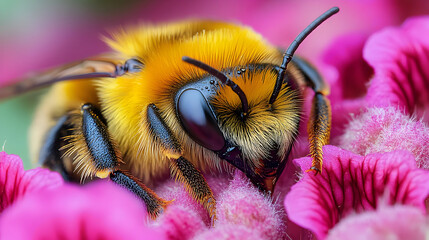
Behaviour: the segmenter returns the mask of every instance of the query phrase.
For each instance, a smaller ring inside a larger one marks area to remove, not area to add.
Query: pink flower
[[[331,92],[329,98],[331,102],[332,116],[331,144],[338,144],[338,137],[344,133],[344,128],[349,121],[352,114],[359,114],[361,110],[365,108],[366,104],[364,99],[367,89],[366,85],[373,73],[372,68],[367,64],[363,58],[362,51],[365,43],[368,37],[367,33],[351,33],[342,36],[336,39],[327,47],[322,56],[322,62],[319,68],[331,88]]]
[[[339,222],[334,228],[330,230],[326,240],[356,240],[360,239],[364,240],[369,239],[374,240],[397,239],[405,239],[422,240],[426,239],[426,233],[428,229],[427,219],[420,209],[411,206],[399,205],[395,205],[393,206],[382,206],[375,211],[370,211],[359,214],[352,214]]]
[[[305,172],[301,180],[292,187],[285,200],[285,207],[289,218],[294,222],[303,227],[312,231],[318,239],[325,239],[329,231],[342,219],[352,214],[375,210],[380,205],[380,201],[387,205],[402,204],[416,207],[425,213],[425,200],[429,194],[429,172],[417,168],[414,158],[408,151],[397,151],[381,154],[371,154],[363,157],[338,148],[333,146],[324,146],[324,168],[322,174],[316,175],[310,172]],[[311,158],[307,157],[295,160],[301,169],[309,169],[311,165]]]
[[[369,105],[382,107],[389,106],[394,106],[406,111],[409,114],[415,114],[418,116],[424,116],[425,120],[429,119],[428,113],[429,101],[429,60],[429,39],[424,36],[429,36],[429,17],[415,17],[407,20],[401,27],[397,28],[393,27],[387,28],[371,36],[364,49],[364,57],[367,61],[374,69],[375,75],[368,90],[367,100]]]
[[[72,185],[65,185],[54,190],[41,192],[27,197],[2,213],[0,220],[0,239],[113,239],[165,239],[164,234],[145,226],[148,218],[145,208],[141,201],[130,193],[111,183],[97,182],[84,187]]]
[[[429,169],[429,127],[423,122],[411,117],[399,110],[393,107],[385,108],[368,108],[360,115],[354,118],[348,125],[345,131],[345,134],[341,136],[340,147],[361,155],[366,155],[372,153],[381,153],[399,149],[410,151],[415,157],[418,167]]]
[[[192,239],[197,233],[208,229],[210,221],[207,211],[202,206],[191,197],[182,184],[171,179],[163,182],[158,188],[154,189],[157,194],[164,199],[174,200],[167,208],[155,223],[160,228],[162,232],[165,232],[169,239]],[[209,181],[209,185],[212,186],[211,178],[205,178]],[[224,184],[228,183],[225,181],[220,181]]]
[[[207,212],[201,206],[191,199],[189,195],[179,183],[174,183],[171,180],[156,190],[164,199],[176,199],[174,201],[155,224],[171,239],[267,239],[281,239],[285,237],[285,218],[284,211],[278,201],[274,202],[270,197],[266,196],[253,186],[245,176],[237,169],[231,181],[226,174],[215,176],[208,176],[207,180],[213,191],[217,201],[217,220],[214,227],[209,227],[209,221]]]
[[[0,152],[0,239],[55,239],[59,238],[76,239],[140,239],[144,235],[148,239],[162,239],[164,235],[146,227],[147,213],[143,203],[130,193],[110,183],[98,182],[85,187],[81,187],[63,183],[61,176],[57,173],[46,169],[38,168],[24,171],[21,159],[15,155],[9,155],[4,152]]]
[[[366,85],[373,73],[372,68],[364,61],[362,51],[369,34],[356,32],[344,35],[337,38],[327,47],[322,56],[322,61],[329,66],[320,67],[330,84],[331,90],[329,97],[331,101],[346,100],[359,98],[364,96],[367,92]],[[325,68],[331,68],[328,70]]]
[[[266,196],[253,186],[244,174],[237,170],[236,171],[234,178],[229,184],[229,185],[220,195],[218,199],[217,210],[218,220],[216,224],[218,231],[224,230],[225,233],[229,232],[234,229],[230,226],[237,226],[237,228],[243,227],[247,228],[249,232],[256,236],[259,236],[263,239],[280,239],[285,237],[285,229],[284,220],[285,214],[278,204],[274,203],[270,196]],[[214,234],[210,239],[226,239],[224,238],[216,238]],[[248,239],[244,235],[243,238]]]
[[[63,181],[61,177],[58,173],[50,171],[46,169],[38,168],[25,171],[21,160],[17,155],[9,155],[4,152],[0,152],[0,214],[5,210],[17,202],[25,196],[45,189],[51,189],[56,188],[62,185]]]

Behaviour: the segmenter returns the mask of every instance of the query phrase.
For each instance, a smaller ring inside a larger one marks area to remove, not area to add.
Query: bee
[[[143,200],[151,217],[156,218],[169,203],[147,187],[170,174],[183,184],[192,197],[206,208],[211,218],[215,219],[216,202],[212,192],[201,172],[235,168],[244,172],[254,185],[269,194],[273,192],[277,180],[281,175],[298,132],[298,128],[302,117],[303,89],[310,87],[315,93],[308,129],[310,152],[313,159],[311,170],[317,173],[322,171],[322,146],[328,143],[331,124],[331,113],[328,98],[329,88],[320,75],[308,62],[293,55],[301,42],[321,23],[339,11],[335,6],[317,18],[294,40],[285,53],[269,43],[248,27],[230,23],[213,21],[187,21],[158,26],[142,26],[126,29],[105,40],[113,52],[66,65],[17,82],[13,85],[0,89],[0,100],[39,87],[54,84],[37,109],[30,133],[32,142],[31,151],[40,164],[61,173],[64,178],[70,181],[86,181],[92,177],[107,178],[133,192]]]

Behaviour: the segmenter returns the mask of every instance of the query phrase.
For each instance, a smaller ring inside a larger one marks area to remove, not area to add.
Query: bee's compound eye
[[[219,128],[215,116],[206,99],[197,89],[187,89],[181,93],[178,99],[177,106],[178,115],[183,127],[191,138],[200,145],[208,149],[215,151],[222,149],[225,144],[225,140],[222,133]]]
[[[129,59],[124,63],[124,71],[127,72],[136,72],[140,71],[143,67],[143,63],[137,59],[133,58]]]

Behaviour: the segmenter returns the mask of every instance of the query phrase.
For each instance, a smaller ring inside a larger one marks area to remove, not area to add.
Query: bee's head
[[[318,26],[324,21],[339,11],[338,7],[333,7],[317,18],[296,37],[284,54],[282,64],[278,66],[264,67],[260,65],[254,65],[244,66],[245,73],[236,75],[237,69],[231,70],[233,74],[225,74],[197,60],[187,57],[182,57],[184,61],[204,70],[230,88],[220,88],[215,95],[205,94],[197,88],[188,88],[180,93],[177,102],[177,109],[182,125],[193,139],[201,145],[217,153],[220,158],[226,160],[244,172],[262,190],[272,192],[277,179],[283,170],[294,139],[297,133],[300,120],[301,104],[299,93],[293,83],[293,78],[289,81],[286,73],[290,71],[287,67],[301,42]],[[231,97],[233,92],[237,96]],[[242,82],[239,87],[238,82]]]
[[[211,74],[202,79],[195,85],[188,86],[179,93],[176,102],[177,112],[182,125],[190,137],[202,146],[213,151],[222,159],[227,161],[242,171],[262,190],[272,192],[276,181],[282,172],[299,127],[301,108],[302,103],[300,93],[294,84],[288,83],[284,84],[277,98],[273,103],[269,103],[279,71],[277,67],[270,65],[248,65],[227,70],[223,73],[195,60],[185,57],[184,60],[206,70]],[[219,87],[219,83],[223,83],[223,87]]]

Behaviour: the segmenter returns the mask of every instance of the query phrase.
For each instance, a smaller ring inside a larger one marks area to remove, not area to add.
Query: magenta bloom
[[[423,114],[428,114],[429,100],[429,38],[425,37],[429,35],[429,17],[418,17],[408,19],[401,27],[397,28],[390,27],[373,35],[368,41],[364,49],[364,57],[373,68],[375,72],[375,75],[368,90],[367,100],[370,105],[382,107],[389,106],[396,106],[410,114],[415,113],[419,116],[423,116]],[[426,115],[425,119],[429,119]]]
[[[351,214],[375,210],[382,204],[388,205],[401,204],[415,206],[423,212],[427,211],[424,202],[429,194],[429,172],[417,168],[414,158],[408,151],[397,151],[381,154],[371,154],[364,157],[332,146],[324,146],[324,168],[322,174],[318,175],[305,172],[301,180],[292,187],[285,200],[285,207],[289,218],[294,222],[303,227],[312,231],[318,239],[324,239],[332,228],[345,217]],[[309,169],[311,165],[311,158],[307,157],[295,160],[301,169]]]
[[[366,93],[366,85],[373,73],[372,68],[364,61],[362,51],[369,34],[357,33],[352,33],[341,36],[337,38],[327,47],[322,56],[322,61],[329,66],[319,68],[330,83],[331,91],[329,97],[331,101],[348,100],[363,97]]]
[[[135,196],[123,189],[108,182],[97,182],[84,187],[72,185],[65,185],[54,190],[43,192],[29,196],[5,211],[0,219],[0,239],[115,239],[164,239],[164,235],[145,226],[148,218],[145,207]]]
[[[52,172],[46,169],[38,168],[25,171],[21,159],[15,155],[9,155],[4,152],[0,152],[0,214],[6,209],[28,194],[40,191],[44,189],[51,189],[59,187],[63,184],[63,180],[59,174],[55,172]]]
[[[398,149],[407,150],[414,154],[418,167],[428,169],[429,167],[429,127],[421,121],[419,121],[414,118],[410,117],[394,107],[380,108],[369,108],[362,114],[354,118],[348,125],[345,131],[345,134],[341,136],[340,147],[361,155],[366,155],[372,153],[380,153],[387,152]]]
[[[323,65],[319,67],[323,75],[331,87],[331,94],[328,96],[331,102],[332,112],[332,118],[331,141],[334,145],[338,143],[338,137],[343,134],[345,126],[350,121],[350,114],[359,114],[362,109],[366,106],[364,97],[366,93],[366,85],[373,73],[372,68],[364,61],[362,53],[363,48],[368,36],[363,33],[347,34],[336,39],[327,47],[322,56]]]
[[[171,239],[281,239],[285,238],[285,218],[284,211],[278,201],[274,203],[271,199],[261,193],[258,189],[254,187],[243,173],[237,170],[232,179],[228,179],[228,175],[210,176],[206,178],[214,193],[217,201],[217,220],[214,227],[209,227],[209,221],[207,211],[202,208],[201,205],[193,201],[180,183],[175,183],[171,180],[156,190],[164,199],[176,199],[166,210],[155,223]]]
[[[426,217],[421,210],[415,207],[403,205],[395,205],[393,206],[382,206],[375,211],[369,211],[359,214],[353,214],[340,221],[329,233],[327,240],[353,240],[360,239],[364,240],[369,239],[374,240],[397,239],[405,239],[422,240],[426,239],[427,223]]]
[[[273,203],[272,199],[262,194],[258,189],[254,187],[243,173],[237,170],[234,179],[230,182],[228,187],[219,195],[217,209],[218,221],[216,226],[218,229],[210,234],[206,234],[203,239],[228,239],[232,238],[239,239],[268,239],[281,239],[285,237],[284,214],[280,209],[280,205]],[[228,237],[217,237],[217,234],[226,236]]]
[[[85,239],[139,239],[143,236],[147,239],[162,239],[163,235],[145,227],[147,219],[146,210],[142,202],[130,193],[110,183],[98,182],[85,187],[65,184],[59,174],[46,169],[38,168],[24,171],[21,159],[15,155],[9,155],[4,152],[0,152],[0,239]]]

